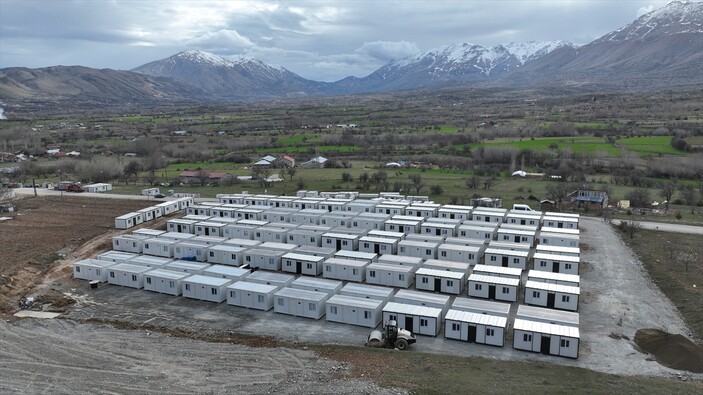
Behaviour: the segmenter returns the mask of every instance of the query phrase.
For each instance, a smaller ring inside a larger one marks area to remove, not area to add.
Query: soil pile
[[[699,346],[683,336],[678,334],[674,335],[657,329],[638,329],[634,339],[635,343],[643,350],[653,355],[660,364],[674,369],[687,371],[697,373],[703,373],[703,347]]]

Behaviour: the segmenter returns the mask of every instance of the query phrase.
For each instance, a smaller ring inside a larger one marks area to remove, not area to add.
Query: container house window
[[[447,280],[446,283],[447,286],[449,287],[453,287],[453,280]]]
[[[133,282],[136,282],[137,281],[137,277],[136,275],[132,275],[131,277]]]
[[[190,288],[190,284],[185,284],[185,290],[190,291],[191,287]]]
[[[510,291],[509,287],[502,287],[502,293],[505,294],[509,294],[510,292]]]
[[[376,277],[376,273],[375,270],[371,270],[370,272],[369,270],[369,277]]]
[[[81,272],[79,271],[81,271],[79,266],[76,266],[75,269],[76,272],[79,273]]]
[[[174,288],[175,286],[175,282],[171,280],[170,282],[169,280],[169,286],[170,288]]]
[[[474,285],[475,290],[479,291],[482,290],[482,284],[477,284],[479,283],[475,284]]]
[[[497,257],[494,255],[493,254],[490,258],[490,261],[494,262],[497,261]]]
[[[443,257],[447,257],[447,252],[445,251],[441,251],[440,255]]]
[[[568,263],[566,264],[564,264],[565,271],[566,270],[571,270],[572,268],[572,264]]]
[[[352,273],[353,275],[357,275],[359,274],[358,269],[354,268],[353,270],[352,268]]]
[[[317,305],[314,303],[309,303],[309,310],[312,311],[316,311],[316,309]]]
[[[526,342],[531,342],[532,340],[532,335],[530,334],[524,334],[523,337],[523,341]]]
[[[307,263],[306,267],[308,268],[306,269],[312,269],[312,265],[311,263]]]
[[[399,281],[405,281],[405,275],[403,274],[399,274],[398,277]]]
[[[336,315],[337,313],[337,306],[330,306],[330,313]]]
[[[540,267],[546,267],[547,265],[546,261],[540,261]]]
[[[115,273],[111,271],[110,270],[109,275],[111,278],[115,278]]]
[[[486,328],[486,336],[494,336],[494,329],[490,328]]]
[[[570,300],[570,296],[566,295],[562,295],[562,302],[569,302]]]
[[[257,300],[259,303],[263,303],[264,301],[264,296],[262,295],[257,295]]]
[[[327,272],[331,272],[331,265],[326,265],[325,267],[325,271]]]
[[[236,296],[236,291],[230,291],[230,296],[231,298],[235,298]]]
[[[540,298],[540,292],[538,291],[533,291],[532,295],[534,299],[535,298]]]
[[[370,317],[370,312],[368,311],[364,311],[364,319],[369,319]]]
[[[458,323],[452,323],[452,331],[456,331],[460,330],[460,324]]]
[[[425,254],[425,255],[429,256],[432,255],[432,250],[430,249],[426,249]]]
[[[429,279],[426,277],[422,277],[421,283],[423,284],[427,284],[429,283]]]
[[[151,282],[151,278],[149,277],[146,278],[146,283],[149,284],[153,283]]]
[[[284,306],[285,303],[284,298],[277,298],[277,304],[280,306]]]
[[[213,295],[217,295],[218,293],[218,292],[217,288],[211,288],[211,294]]]
[[[565,347],[566,348],[570,347],[570,342],[569,340],[561,339],[561,347]]]
[[[421,327],[425,327],[428,326],[428,320],[426,319],[420,319],[420,325]]]

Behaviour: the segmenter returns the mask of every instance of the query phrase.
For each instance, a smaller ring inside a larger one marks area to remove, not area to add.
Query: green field
[[[630,151],[639,153],[641,155],[655,154],[676,155],[685,155],[686,153],[674,149],[670,144],[671,140],[671,136],[650,136],[648,137],[636,137],[624,138],[617,141],[618,144],[624,146]]]

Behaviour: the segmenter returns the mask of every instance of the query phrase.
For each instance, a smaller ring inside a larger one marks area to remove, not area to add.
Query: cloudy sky
[[[398,0],[347,0],[343,1],[303,0],[216,1],[156,0],[0,0],[0,68],[19,66],[36,68],[57,65],[76,65],[127,70],[187,49],[198,49],[226,56],[245,54],[284,67],[306,78],[321,81],[334,81],[350,75],[365,76],[391,59],[448,44],[463,42],[486,45],[537,40],[565,40],[583,44],[627,24],[648,11],[665,6],[668,0],[495,0],[489,1],[467,0],[442,1]]]

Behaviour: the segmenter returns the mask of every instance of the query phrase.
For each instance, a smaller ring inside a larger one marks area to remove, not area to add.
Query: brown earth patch
[[[680,334],[670,334],[661,330],[648,328],[638,330],[634,339],[635,343],[643,350],[653,355],[658,363],[671,368],[679,370],[683,370],[696,373],[703,373],[703,348]]]

